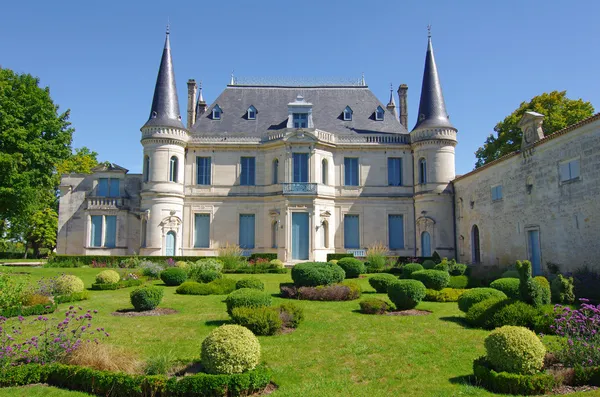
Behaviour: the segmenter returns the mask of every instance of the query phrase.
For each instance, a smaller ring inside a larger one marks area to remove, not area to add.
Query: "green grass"
[[[491,394],[483,389],[467,385],[464,378],[472,373],[472,361],[484,353],[483,341],[488,331],[464,328],[459,322],[463,315],[458,309],[456,303],[421,303],[417,308],[432,311],[432,315],[413,317],[389,316],[372,316],[358,313],[359,305],[357,300],[349,302],[319,302],[297,301],[305,310],[306,319],[295,332],[285,335],[259,337],[262,347],[263,359],[274,371],[274,381],[280,388],[271,396],[486,396]],[[175,294],[175,287],[166,287],[162,306],[177,309],[179,314],[160,317],[114,317],[110,313],[118,309],[130,308],[129,295],[132,288],[114,291],[91,291],[91,300],[80,302],[83,308],[100,310],[94,319],[94,326],[103,326],[111,334],[107,342],[127,348],[144,360],[161,353],[171,352],[174,358],[186,360],[199,358],[201,342],[209,332],[229,319],[222,296],[184,296]],[[89,288],[100,269],[81,268],[73,269],[37,268],[26,270],[31,281],[63,273],[79,275]],[[0,397],[17,396],[80,396],[84,394],[37,386],[33,387],[0,390]],[[289,274],[256,275],[264,282],[266,291],[277,295],[279,283],[291,281]],[[384,294],[376,294],[365,279],[359,279],[366,296],[387,299]],[[63,304],[53,316],[59,317],[70,304]],[[580,393],[571,396],[588,396],[600,394]],[[225,275],[237,279],[248,275]],[[284,300],[275,296],[274,305]]]
[[[31,263],[31,262],[35,263],[40,262],[44,263],[48,260],[44,259],[33,259],[27,258],[29,259],[0,259],[0,264],[7,263],[7,264],[14,263]]]

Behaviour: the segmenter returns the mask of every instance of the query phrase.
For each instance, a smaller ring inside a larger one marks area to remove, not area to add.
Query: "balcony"
[[[87,197],[87,209],[122,209],[129,206],[129,200],[121,197]]]
[[[282,183],[283,191],[284,195],[317,195],[317,183],[309,183],[295,182],[293,183]]]

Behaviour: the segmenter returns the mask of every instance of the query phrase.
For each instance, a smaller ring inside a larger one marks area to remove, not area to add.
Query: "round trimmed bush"
[[[331,260],[329,260],[328,263],[332,264],[337,265],[338,261],[339,260],[333,259]]]
[[[296,287],[307,287],[323,285],[329,285],[339,283],[345,279],[345,271],[339,266],[334,264],[323,262],[306,262],[295,265],[292,269],[291,276]]]
[[[230,293],[225,300],[227,307],[227,312],[231,315],[233,309],[239,307],[259,307],[270,306],[272,298],[270,294],[264,292],[253,288],[242,288]]]
[[[84,289],[84,283],[79,277],[72,275],[63,274],[57,278],[55,284],[54,288],[54,292],[58,295],[67,295],[82,292]]]
[[[187,272],[183,269],[176,267],[172,267],[174,268],[169,268],[161,272],[160,275],[161,280],[168,286],[178,286],[187,280]]]
[[[254,369],[259,363],[261,351],[259,342],[255,335],[248,329],[239,325],[224,325],[212,331],[202,343],[201,357],[201,361],[205,370],[209,373],[214,374],[229,374],[242,373]]]
[[[98,273],[95,280],[97,284],[114,284],[119,282],[120,280],[120,274],[113,270],[105,270],[99,273]]]
[[[405,278],[410,278],[411,274],[416,271],[419,271],[424,270],[423,266],[417,263],[409,263],[405,265],[404,265],[402,269],[402,277]]]
[[[371,299],[366,299],[360,302],[359,301],[360,307],[362,312],[366,314],[383,314],[388,310],[390,306],[387,302],[380,299],[374,298],[369,298]]]
[[[508,325],[513,326],[532,327],[540,313],[539,310],[524,302],[516,301],[506,300],[490,309],[484,316],[485,318],[483,327],[487,329],[493,329]]]
[[[387,293],[387,289],[390,284],[398,280],[396,276],[386,273],[380,273],[382,274],[377,274],[373,276],[368,279],[370,285],[379,293]]]
[[[142,311],[153,310],[159,305],[162,300],[164,292],[163,288],[157,287],[152,285],[148,285],[134,290],[130,293],[130,300],[136,311]]]
[[[263,291],[264,289],[264,284],[260,279],[253,277],[247,277],[249,278],[244,278],[237,281],[236,285],[236,289],[249,288],[251,288]]]
[[[403,280],[398,280],[388,286],[388,297],[395,305],[397,310],[406,310],[414,308],[426,295],[426,288],[421,281],[410,279],[401,279]]]
[[[473,304],[466,313],[466,318],[465,316],[466,322],[475,327],[482,328],[485,327],[488,314],[494,311],[496,307],[510,301],[505,298],[491,297],[480,302]],[[460,297],[459,300],[460,303]]]
[[[492,297],[505,299],[507,298],[506,294],[502,292],[492,288],[474,288],[469,290],[462,294],[458,301],[458,305],[460,310],[464,312],[468,312],[471,306],[475,304],[483,301]]]
[[[468,276],[462,275],[458,275],[452,276],[451,274],[448,284],[448,288],[459,289],[466,289],[469,283],[469,279]]]
[[[490,283],[490,288],[496,289],[505,293],[508,298],[515,299],[521,299],[520,288],[520,280],[515,278],[500,278]]]
[[[206,270],[197,274],[196,277],[197,281],[203,283],[209,283],[215,280],[219,279],[223,277],[222,273],[218,272],[214,270]]]
[[[435,261],[431,260],[428,259],[428,260],[423,261],[422,265],[424,269],[434,269],[434,268],[436,265]]]
[[[366,273],[366,268],[363,262],[355,258],[351,257],[347,257],[339,260],[337,264],[339,266],[345,271],[346,278],[358,278],[362,274]]]
[[[231,318],[234,323],[245,327],[252,331],[256,335],[264,336],[267,335],[273,335],[281,331],[283,324],[280,314],[279,308],[273,307],[259,307],[255,308],[245,307],[237,307],[232,310]]]
[[[177,261],[175,264],[175,266],[183,269],[186,270],[189,268],[189,264],[185,261]]]
[[[449,274],[445,271],[435,270],[422,270],[411,273],[411,278],[420,281],[428,288],[436,290],[440,290],[444,288],[448,285],[450,278]]]
[[[497,371],[502,371],[519,374],[535,374],[542,368],[546,351],[545,347],[535,333],[523,327],[511,326],[504,326],[491,332],[484,342],[487,354],[487,359],[491,366]]]
[[[519,279],[519,272],[516,270],[507,270],[509,271],[505,271],[501,276],[501,278],[515,278]]]
[[[440,263],[435,265],[433,269],[434,270],[449,272],[449,266],[447,262],[448,261],[443,261]]]
[[[283,262],[281,260],[277,259],[274,259],[270,261],[270,264],[278,268],[283,268],[284,266]]]

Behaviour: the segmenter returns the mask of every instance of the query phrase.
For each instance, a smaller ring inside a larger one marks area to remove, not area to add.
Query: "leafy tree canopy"
[[[59,179],[61,175],[71,173],[76,173],[91,174],[94,167],[98,165],[97,154],[96,152],[92,151],[86,147],[76,148],[74,153],[71,156],[57,164],[56,171]]]
[[[517,109],[494,127],[495,135],[489,135],[483,146],[476,151],[477,161],[474,168],[481,166],[519,149],[521,145],[522,131],[517,125],[526,111],[533,111],[545,115],[543,123],[544,134],[548,135],[591,116],[594,114],[594,109],[590,102],[586,102],[581,99],[574,100],[566,97],[566,91],[553,91],[549,93],[544,93],[533,98],[528,102],[522,102]]]
[[[58,222],[58,214],[53,208],[46,208],[45,209],[36,211],[29,217],[29,221],[27,226],[25,238],[34,250],[34,254],[37,256],[40,248],[46,248],[52,250],[56,245]]]

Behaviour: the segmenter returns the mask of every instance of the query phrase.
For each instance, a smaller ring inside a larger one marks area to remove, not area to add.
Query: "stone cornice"
[[[436,128],[432,129],[421,129],[413,130],[410,134],[411,142],[414,144],[421,141],[436,140],[450,140],[456,142],[457,130],[452,128]]]
[[[141,141],[146,142],[156,140],[155,143],[164,143],[164,140],[179,142],[181,142],[183,147],[190,139],[188,134],[186,130],[181,129],[177,128],[161,127],[144,127],[141,129],[142,135]]]

